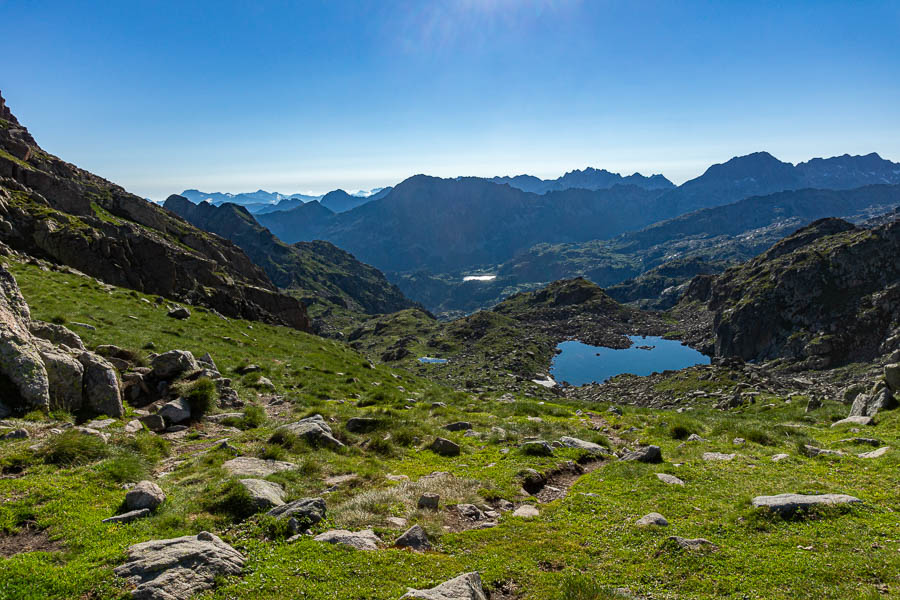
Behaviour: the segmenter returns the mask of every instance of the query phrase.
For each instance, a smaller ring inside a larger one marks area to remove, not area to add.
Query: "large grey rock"
[[[315,541],[346,545],[357,549],[366,551],[377,550],[381,540],[376,536],[372,530],[367,529],[357,532],[353,532],[346,530],[330,530],[314,537]]]
[[[418,525],[414,525],[399,537],[397,539],[394,544],[396,547],[409,548],[415,551],[421,551],[430,550],[432,546],[428,539],[427,535],[422,527]]]
[[[238,457],[222,463],[223,468],[233,475],[241,477],[262,478],[278,472],[289,470],[296,468],[294,463],[272,460],[268,460],[251,457]]]
[[[172,350],[155,356],[151,363],[153,375],[159,379],[168,381],[183,374],[198,370],[201,367],[191,352],[180,350]]]
[[[171,309],[167,312],[167,316],[173,318],[181,320],[188,319],[191,315],[190,311],[186,308],[178,306]]]
[[[736,455],[732,453],[708,452],[702,453],[702,459],[709,462],[716,461],[730,461],[734,459]]]
[[[534,440],[530,441],[527,441],[521,444],[520,449],[526,454],[533,456],[551,456],[553,453],[553,448],[546,440]]]
[[[104,519],[100,522],[105,523],[128,523],[132,521],[150,516],[152,510],[146,508],[131,511]]]
[[[805,444],[801,450],[802,453],[811,458],[819,456],[845,456],[844,452],[836,450],[824,449]]]
[[[279,484],[261,479],[239,479],[240,484],[246,489],[250,496],[254,505],[258,511],[267,510],[273,507],[284,505],[284,489]]]
[[[304,531],[325,519],[326,512],[326,502],[321,498],[303,498],[275,507],[268,511],[268,515],[282,519],[288,519],[291,523],[293,533]]]
[[[651,512],[644,516],[636,522],[636,525],[640,527],[651,527],[655,526],[662,527],[667,527],[669,524],[667,520],[659,513],[655,512]]]
[[[335,438],[331,429],[322,416],[317,414],[299,421],[278,427],[278,431],[285,431],[300,437],[304,437],[312,446],[321,446],[333,448],[339,448],[344,447],[344,444]]]
[[[41,339],[36,339],[37,347],[47,373],[49,388],[49,396],[50,408],[74,412],[80,411],[83,403],[83,384],[85,369],[81,362],[74,356],[62,348],[58,348],[48,341]]]
[[[161,415],[155,414],[141,416],[138,420],[152,432],[158,432],[163,431],[166,427],[165,421]]]
[[[856,456],[867,459],[878,458],[886,454],[890,450],[890,446],[885,446],[869,452],[861,453]]]
[[[539,516],[539,510],[534,505],[528,504],[523,504],[517,508],[513,511],[512,516],[516,517],[527,518],[533,518]]]
[[[674,485],[678,485],[685,486],[684,481],[677,477],[673,475],[664,473],[656,473],[657,478],[661,481],[667,484]]]
[[[202,532],[197,535],[164,540],[154,540],[134,545],[127,549],[128,561],[113,570],[116,575],[126,579],[135,586],[131,596],[136,600],[187,600],[191,595],[213,588],[217,576],[241,574],[244,564],[244,558],[240,553],[211,533]]]
[[[32,321],[29,328],[31,333],[36,337],[50,342],[56,345],[64,345],[75,350],[84,350],[86,349],[81,339],[78,335],[62,325],[40,321]]]
[[[437,510],[439,506],[440,496],[435,493],[423,493],[417,501],[417,508],[425,510]]]
[[[786,493],[772,496],[758,496],[752,499],[753,508],[767,509],[785,516],[790,516],[796,513],[804,512],[814,507],[828,505],[835,505],[862,502],[858,498],[844,494],[828,494],[810,495]]]
[[[583,450],[595,455],[610,454],[610,451],[605,447],[595,443],[568,436],[564,436],[559,439],[560,444],[565,447]]]
[[[647,463],[661,463],[663,459],[662,458],[661,450],[658,446],[650,445],[637,449],[622,456],[621,460],[626,461],[635,461]]]
[[[459,421],[450,423],[444,426],[444,429],[451,432],[460,431],[471,430],[472,428],[471,423],[463,421]]]
[[[885,366],[884,369],[884,376],[887,387],[895,394],[900,394],[900,363],[893,363]]]
[[[451,457],[460,455],[460,447],[455,443],[442,437],[437,437],[429,447],[432,451],[442,456]]]
[[[6,376],[16,389],[20,398],[16,399],[7,398],[11,408],[48,410],[50,401],[48,377],[44,365],[29,328],[31,322],[29,309],[11,273],[0,266],[0,373]]]
[[[459,576],[426,590],[419,590],[411,589],[399,600],[488,600],[482,585],[480,575],[476,572],[471,572]]]
[[[84,351],[78,357],[84,369],[83,389],[84,393],[84,405],[92,412],[96,414],[103,414],[116,418],[121,417],[124,413],[119,383],[115,368],[109,361],[92,352]]]
[[[138,483],[127,492],[125,499],[125,507],[130,511],[145,509],[154,510],[165,501],[166,496],[162,489],[155,483],[147,480]]]
[[[191,409],[186,399],[180,397],[166,403],[158,410],[157,414],[165,419],[167,423],[175,424],[184,422],[191,418]]]
[[[879,411],[892,409],[897,406],[897,402],[887,385],[883,384],[877,385],[868,393],[863,393],[858,395],[852,404],[849,416],[875,416]]]

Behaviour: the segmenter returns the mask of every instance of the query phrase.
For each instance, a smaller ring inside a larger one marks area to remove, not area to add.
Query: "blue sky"
[[[241,2],[140,1],[58,2],[0,0],[2,22],[0,88],[10,107],[45,149],[145,196],[159,199],[190,186],[210,191],[322,192],[339,187],[351,190],[392,184],[418,172],[441,176],[531,173],[545,178],[588,165],[623,172],[663,173],[678,183],[701,173],[709,164],[761,149],[793,163],[814,156],[875,152],[900,161],[900,2],[729,2],[513,0]]]

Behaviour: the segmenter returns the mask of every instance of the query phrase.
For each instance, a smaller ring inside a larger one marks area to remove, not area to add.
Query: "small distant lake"
[[[494,274],[487,274],[485,275],[475,275],[465,276],[463,279],[464,282],[475,281],[482,281],[480,282],[493,281],[498,276]]]
[[[553,359],[550,371],[551,376],[558,381],[565,381],[575,386],[595,382],[603,382],[616,375],[627,373],[643,376],[667,370],[677,370],[700,364],[710,364],[710,358],[676,340],[668,340],[654,336],[628,336],[633,343],[630,348],[621,350],[603,347],[592,346],[576,341],[561,342],[558,347],[562,351]]]
[[[448,360],[439,358],[427,357],[420,357],[418,362],[429,364],[443,364],[448,362]]]

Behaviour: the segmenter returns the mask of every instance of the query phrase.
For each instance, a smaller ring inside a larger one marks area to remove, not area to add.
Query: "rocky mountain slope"
[[[319,201],[320,204],[335,213],[345,212],[352,209],[370,202],[384,197],[390,193],[393,187],[386,187],[378,190],[372,194],[368,195],[356,195],[350,194],[341,189],[335,190],[324,195]]]
[[[231,203],[243,206],[251,213],[268,210],[278,207],[281,211],[298,206],[303,203],[318,200],[320,196],[300,194],[282,194],[275,192],[270,192],[260,189],[255,192],[241,193],[205,192],[195,189],[187,189],[178,194],[197,204],[207,201],[215,205]]]
[[[229,202],[216,207],[209,203],[195,204],[180,196],[171,195],[163,206],[201,229],[221,236],[237,244],[255,263],[263,268],[268,276],[278,287],[289,291],[301,299],[311,310],[314,315],[319,315],[329,307],[338,307],[354,312],[369,314],[387,313],[416,306],[414,302],[410,301],[375,268],[357,261],[352,255],[325,241],[303,242],[291,245],[284,243],[259,224],[247,210]]]
[[[824,368],[843,364],[849,361],[867,361],[900,348],[900,235],[900,219],[868,230],[838,219],[823,219],[799,230],[748,263],[731,268],[717,276],[695,277],[675,312],[684,314],[708,311],[707,325],[694,328],[691,333],[695,343],[705,339],[705,346],[719,356],[738,356],[747,360],[786,359],[800,363],[807,368]]]
[[[295,299],[279,293],[263,272],[234,244],[205,233],[158,206],[130,194],[120,187],[49,154],[41,148],[0,99],[0,241],[15,250],[70,266],[109,283],[213,308],[226,315],[284,323],[302,329],[310,327],[305,307]]]

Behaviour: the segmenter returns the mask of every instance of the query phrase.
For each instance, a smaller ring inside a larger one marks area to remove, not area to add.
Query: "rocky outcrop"
[[[3,389],[4,406],[21,413],[31,410],[64,410],[88,416],[103,415],[120,418],[124,412],[117,374],[112,365],[95,353],[83,350],[84,346],[77,335],[61,326],[32,321],[28,307],[12,274],[0,266],[0,385]],[[57,345],[45,338],[66,341]],[[37,337],[31,331],[36,331],[45,337]]]
[[[301,329],[310,328],[304,306],[294,298],[280,294],[263,272],[234,244],[198,229],[163,208],[127,192],[120,187],[43,151],[3,105],[12,126],[0,128],[0,240],[15,250],[70,266],[109,283],[212,308],[225,315],[284,324]]]
[[[400,600],[487,600],[487,596],[484,591],[479,573],[471,572],[459,576],[426,590],[420,590],[410,589]]]
[[[700,283],[693,281],[682,303],[701,305],[712,314],[713,348],[717,356],[737,356],[747,360],[788,359],[800,362],[807,368],[826,368],[857,360],[870,360],[900,347],[900,225],[897,220],[871,229],[862,229],[837,219],[823,219],[797,231],[754,260]]]
[[[244,558],[239,552],[211,533],[202,532],[194,536],[186,536],[172,539],[148,541],[131,546],[127,551],[128,561],[113,570],[116,575],[126,579],[135,586],[130,595],[136,600],[186,600],[195,594],[213,588],[217,577],[241,574],[244,564]]]

